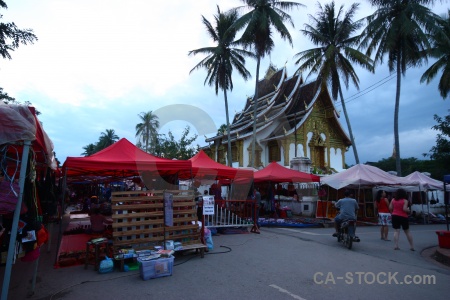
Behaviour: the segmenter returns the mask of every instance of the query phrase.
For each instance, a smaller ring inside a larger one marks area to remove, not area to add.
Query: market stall
[[[137,189],[112,192],[110,197],[112,212],[112,244],[115,254],[122,248],[132,247],[137,249],[150,248],[154,245],[164,245],[165,239],[177,239],[191,245],[200,243],[200,230],[195,222],[197,221],[196,214],[194,209],[195,203],[193,194],[186,191],[178,190],[178,180],[191,178],[191,161],[181,160],[171,160],[157,157],[143,151],[124,138],[112,145],[88,157],[68,157],[63,166],[63,172],[68,185],[77,184],[81,181],[86,184],[93,182],[110,183],[122,180],[139,180],[143,184]],[[171,213],[167,214],[164,196],[168,192],[173,198]],[[165,220],[169,217],[172,221],[169,225]]]
[[[367,218],[371,219],[375,218],[375,214],[373,202],[374,198],[372,194],[372,188],[379,186],[416,186],[420,183],[416,181],[392,175],[376,167],[362,164],[358,164],[350,168],[339,173],[325,176],[321,178],[321,184],[324,189],[324,196],[318,203],[316,218],[333,218],[337,214],[331,201],[336,201],[343,197],[342,188],[355,190],[354,196],[358,201],[360,208],[358,213],[360,218]]]
[[[192,163],[193,184],[198,189],[198,196],[203,195],[213,196],[214,198],[214,213],[206,216],[204,222],[206,226],[215,228],[226,227],[253,226],[253,221],[251,216],[252,206],[254,202],[247,200],[247,196],[251,190],[254,172],[252,170],[235,168],[223,165],[213,160],[201,149],[196,155],[189,159]],[[202,201],[198,201],[198,218],[203,218],[202,209]]]
[[[255,172],[254,177],[255,186],[259,186],[262,194],[262,198],[265,199],[264,203],[267,209],[273,212],[287,206],[294,213],[307,215],[311,212],[315,202],[312,191],[316,192],[320,181],[320,176],[312,174],[298,171],[284,167],[274,161],[261,170]],[[277,213],[278,217],[281,214]]]
[[[2,299],[7,299],[9,285],[11,277],[12,265],[23,248],[25,252],[26,261],[35,261],[37,272],[39,254],[39,239],[33,238],[42,227],[42,215],[47,212],[42,209],[36,182],[44,177],[57,167],[53,151],[53,144],[41,126],[33,107],[11,104],[7,105],[0,102],[0,182],[1,186],[0,201],[2,221],[8,223],[8,230],[4,230],[1,239],[8,245],[6,259],[6,265],[2,290]],[[30,242],[30,249],[22,237],[21,244],[17,242],[18,234],[26,234]],[[36,271],[32,280],[32,292],[36,281]],[[33,247],[36,242],[38,247]],[[27,222],[21,221],[26,218]]]

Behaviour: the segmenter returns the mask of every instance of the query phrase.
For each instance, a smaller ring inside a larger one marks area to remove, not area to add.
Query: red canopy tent
[[[275,162],[272,162],[263,169],[258,171],[254,173],[254,182],[256,183],[260,182],[269,181],[274,183],[291,182],[320,182],[320,177],[313,174],[309,174],[284,167]]]
[[[212,159],[201,149],[195,156],[189,159],[192,163],[192,174],[194,178],[201,179],[212,179],[221,180],[226,179],[234,181],[238,180],[239,182],[248,181],[252,181],[254,171],[246,169],[240,169],[226,166],[216,162]]]
[[[122,138],[117,142],[110,146],[88,157],[68,157],[63,165],[63,171],[67,178],[76,177],[80,178],[96,176],[97,177],[103,177],[122,178],[141,175],[144,172],[158,173],[160,176],[177,174],[181,177],[186,178],[190,178],[191,168],[191,161],[185,160],[173,160],[157,157],[147,153],[134,145],[126,139]]]

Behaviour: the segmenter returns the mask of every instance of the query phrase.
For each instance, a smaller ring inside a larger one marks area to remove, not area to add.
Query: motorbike
[[[361,240],[355,235],[356,227],[356,220],[344,220],[346,221],[342,222],[340,228],[338,232],[337,238],[338,242],[342,242],[348,249],[352,249],[353,242],[358,242]]]

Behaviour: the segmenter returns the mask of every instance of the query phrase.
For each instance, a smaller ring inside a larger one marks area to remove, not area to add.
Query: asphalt
[[[38,260],[34,262],[24,262],[18,261],[13,265],[9,287],[8,295],[8,299],[14,300],[19,299],[64,299],[64,291],[77,283],[78,285],[87,282],[101,281],[112,277],[117,278],[133,276],[137,276],[139,271],[122,272],[116,271],[109,274],[99,274],[95,272],[93,266],[89,266],[87,270],[82,266],[75,266],[63,268],[54,268],[57,251],[57,246],[59,241],[58,236],[60,229],[59,225],[55,224],[48,228],[51,234],[49,243],[41,247],[41,254]],[[439,248],[436,238],[436,245],[425,249],[421,249],[421,256],[431,264],[433,264],[448,271],[450,270],[450,249]],[[232,240],[236,240],[236,244],[240,242],[239,234],[231,235],[219,237],[220,238],[226,238],[229,244],[233,244]],[[3,284],[5,266],[0,266],[0,279]],[[258,235],[249,233],[249,237],[255,239]],[[226,251],[226,249],[220,249],[217,251]],[[260,229],[264,232],[264,226]]]

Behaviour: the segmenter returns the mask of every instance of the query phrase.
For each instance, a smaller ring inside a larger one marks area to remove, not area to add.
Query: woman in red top
[[[413,240],[412,236],[409,231],[408,215],[410,211],[408,204],[407,195],[405,189],[398,189],[395,196],[390,203],[389,208],[392,214],[392,225],[395,230],[394,235],[395,250],[400,250],[398,243],[399,242],[400,226],[401,226],[407,237],[408,241],[410,245],[410,250],[414,252]]]
[[[389,241],[388,237],[388,233],[389,227],[392,223],[391,222],[391,216],[389,208],[389,202],[387,198],[386,197],[386,192],[383,190],[379,190],[377,193],[376,200],[374,204],[376,209],[378,213],[378,224],[381,225],[380,234],[381,232],[381,240]]]

